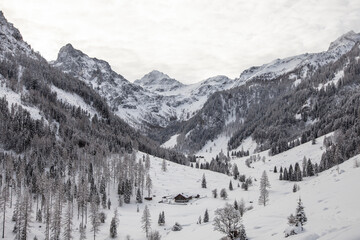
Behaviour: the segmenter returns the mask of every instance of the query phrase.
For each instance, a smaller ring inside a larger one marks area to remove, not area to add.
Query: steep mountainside
[[[229,78],[222,76],[208,79],[200,83],[192,85],[185,85],[172,78],[165,74],[155,70],[147,74],[141,79],[131,83],[122,76],[114,72],[108,63],[102,60],[92,58],[80,51],[75,49],[69,44],[60,49],[57,60],[51,63],[56,67],[69,74],[80,79],[97,91],[101,96],[105,98],[115,113],[131,125],[136,128],[146,133],[154,131],[154,128],[162,128],[171,124],[175,121],[182,121],[188,119],[199,110],[210,95],[217,91],[230,88],[233,83]]]
[[[79,79],[70,76],[50,66],[46,60],[32,50],[30,46],[22,40],[20,32],[10,24],[0,11],[0,94],[0,148],[17,153],[32,154],[37,155],[32,159],[40,158],[45,167],[57,163],[57,158],[71,155],[74,159],[88,155],[96,157],[105,156],[111,152],[116,153],[126,151],[130,152],[135,148],[153,154],[171,159],[177,162],[186,163],[186,158],[179,154],[162,149],[156,143],[145,137],[111,112],[105,100],[92,88]]]
[[[277,59],[269,63],[265,64],[261,66],[252,67],[242,72],[239,78],[240,81],[245,81],[257,78],[270,80],[290,72],[297,71],[297,74],[292,76],[296,79],[303,79],[307,77],[307,75],[313,73],[316,68],[335,61],[352,48],[356,42],[360,40],[360,34],[351,31],[341,36],[333,42],[330,45],[327,51],[322,52],[318,53],[308,53],[286,58],[282,59]],[[238,86],[237,82],[234,86]]]
[[[289,69],[290,65],[284,64],[287,60],[277,60],[278,68],[273,64],[269,64],[265,75],[260,71],[253,71],[253,75],[247,77],[246,83],[228,90],[216,93],[205,103],[203,108],[191,119],[181,124],[178,131],[168,131],[168,133],[177,134],[177,149],[181,151],[195,152],[201,149],[207,141],[213,140],[220,134],[226,134],[230,138],[229,149],[236,149],[244,139],[251,136],[256,140],[261,148],[277,148],[274,153],[281,151],[289,147],[285,142],[294,140],[306,132],[306,138],[310,138],[312,134],[321,135],[329,131],[325,126],[317,125],[326,120],[325,116],[314,113],[314,108],[323,109],[324,105],[332,110],[334,105],[339,99],[348,100],[352,95],[348,92],[357,92],[356,87],[350,88],[346,86],[337,84],[341,79],[355,77],[352,72],[357,63],[355,57],[347,57],[353,55],[357,56],[357,48],[355,42],[360,39],[360,35],[351,32],[341,37],[331,44],[327,52],[311,55],[316,61],[307,60],[307,65],[303,63]],[[328,86],[338,86],[326,103],[323,99],[323,93]],[[293,57],[288,61],[292,62],[299,57]],[[318,132],[310,131],[316,126]],[[246,79],[244,72],[241,78]],[[283,145],[279,151],[278,145]],[[315,103],[322,102],[320,106]],[[330,127],[334,130],[337,127]]]
[[[195,84],[185,85],[163,73],[155,70],[147,74],[142,78],[131,83],[118,74],[111,70],[109,64],[104,61],[92,58],[68,45],[62,48],[59,53],[58,58],[53,64],[61,70],[81,79],[87,84],[99,92],[100,96],[105,97],[114,112],[123,119],[152,138],[163,143],[175,134],[179,135],[178,149],[192,152],[200,149],[207,141],[215,138],[218,134],[226,132],[230,133],[240,128],[243,121],[247,119],[247,113],[252,111],[250,106],[257,102],[264,110],[271,101],[294,88],[304,80],[310,79],[319,68],[336,61],[343,55],[348,52],[360,38],[360,34],[350,31],[331,43],[328,50],[324,52],[300,55],[283,59],[278,59],[270,63],[257,67],[253,67],[243,72],[238,79],[232,80],[224,76],[217,76]],[[231,96],[235,95],[233,100],[229,100],[221,92],[227,90],[224,94]],[[264,79],[271,82],[265,84]],[[292,132],[298,132],[294,128]],[[192,136],[196,136],[192,141]],[[241,94],[237,94],[238,90]]]

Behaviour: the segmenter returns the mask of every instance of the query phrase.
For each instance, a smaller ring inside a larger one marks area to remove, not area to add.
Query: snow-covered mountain
[[[119,74],[113,71],[108,63],[102,60],[90,57],[81,51],[74,48],[70,43],[60,49],[57,60],[51,63],[56,67],[69,74],[82,80],[94,89],[98,91],[101,96],[105,97],[114,112],[134,127],[146,132],[150,130],[154,127],[166,127],[173,121],[182,121],[188,119],[201,109],[203,105],[211,94],[218,91],[228,89],[233,85],[233,81],[225,76],[219,76],[207,79],[199,83],[190,85],[185,85],[172,78],[165,74],[155,70],[147,74],[142,78],[132,83]]]
[[[344,54],[351,50],[351,49],[355,44],[356,42],[360,41],[360,34],[353,31],[350,31],[337,39],[331,43],[327,51],[322,52],[318,53],[307,53],[282,59],[277,59],[269,63],[259,66],[255,66],[245,70],[241,74],[238,80],[234,86],[239,86],[245,81],[257,78],[263,79],[270,80],[295,70],[297,70],[297,74],[292,76],[298,79],[302,79],[308,76],[309,71],[312,72],[319,67],[329,63],[337,60]]]
[[[111,69],[110,65],[105,61],[90,57],[79,50],[75,49],[69,44],[61,48],[56,61],[52,62],[54,66],[71,75],[79,78],[98,91],[101,96],[105,97],[114,112],[132,126],[146,133],[151,132],[155,129],[168,127],[175,123],[190,120],[204,105],[213,93],[234,88],[254,79],[271,80],[288,73],[292,73],[289,77],[293,80],[294,84],[298,84],[304,79],[311,76],[319,67],[337,60],[344,54],[348,52],[360,38],[360,34],[350,31],[331,43],[327,51],[318,53],[304,54],[283,59],[278,59],[264,65],[247,69],[237,79],[233,80],[225,76],[216,76],[195,84],[185,85],[164,73],[154,70],[132,83]]]
[[[23,40],[22,36],[19,30],[13,26],[13,24],[8,22],[6,18],[4,16],[2,11],[0,11],[0,60],[4,60],[5,59],[9,56],[13,56],[17,54],[24,54],[28,56],[37,59],[40,57],[32,50],[31,46],[24,41]]]
[[[306,54],[285,59],[245,71],[240,78],[235,81],[234,87],[215,94],[204,103],[204,107],[191,119],[183,123],[177,132],[172,132],[171,136],[167,138],[170,142],[165,143],[164,146],[173,146],[180,151],[195,152],[201,149],[208,141],[212,141],[220,135],[226,135],[231,137],[228,145],[230,149],[238,147],[241,141],[252,135],[257,136],[257,141],[262,142],[262,148],[269,148],[273,146],[274,151],[282,151],[280,147],[276,146],[275,141],[280,141],[287,137],[287,142],[299,138],[306,130],[307,134],[312,131],[315,135],[319,134],[315,129],[321,129],[327,124],[324,115],[333,114],[333,119],[344,114],[335,115],[336,110],[332,106],[336,105],[336,98],[343,98],[346,103],[353,94],[348,95],[349,91],[354,91],[355,87],[351,87],[343,93],[337,94],[345,86],[344,82],[353,81],[356,74],[352,69],[356,68],[359,55],[356,45],[360,38],[360,34],[349,32],[332,43],[326,52],[311,54]],[[325,100],[324,94],[315,91],[326,91],[325,87],[335,87],[338,91],[333,91],[329,98]],[[333,109],[319,115],[317,108]],[[283,130],[281,139],[277,134]]]
[[[134,85],[135,84],[142,86],[143,88],[152,92],[167,93],[171,92],[180,88],[184,86],[184,84],[183,84],[178,81],[159,71],[155,70],[153,70],[140,79],[134,81]]]

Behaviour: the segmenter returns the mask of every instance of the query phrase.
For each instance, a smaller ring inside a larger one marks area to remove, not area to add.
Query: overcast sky
[[[0,7],[6,18],[18,28],[27,42],[48,60],[55,60],[59,50],[65,43],[70,43],[90,56],[108,61],[113,69],[129,80],[134,81],[153,69],[159,70],[185,83],[193,83],[217,75],[226,75],[232,78],[238,77],[243,70],[254,65],[260,65],[275,59],[308,52],[326,51],[331,41],[350,30],[360,32],[360,0],[354,0],[221,0],[96,0],[0,0]]]

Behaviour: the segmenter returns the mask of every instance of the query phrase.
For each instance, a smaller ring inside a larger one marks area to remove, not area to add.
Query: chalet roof
[[[189,198],[192,196],[187,194],[181,193],[178,194],[173,197],[175,198],[179,196],[183,196],[185,198]]]

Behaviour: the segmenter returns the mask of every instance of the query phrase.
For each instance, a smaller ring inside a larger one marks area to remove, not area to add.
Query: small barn
[[[180,203],[185,203],[192,199],[192,196],[189,196],[185,194],[179,194],[174,197],[175,202]]]

